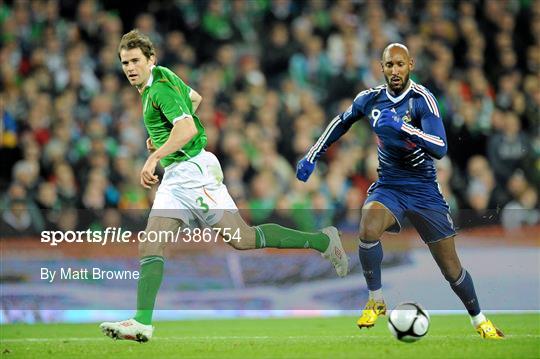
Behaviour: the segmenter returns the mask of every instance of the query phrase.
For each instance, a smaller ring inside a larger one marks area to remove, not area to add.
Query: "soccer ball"
[[[390,331],[398,340],[409,343],[418,341],[427,334],[429,327],[430,320],[428,312],[417,303],[410,302],[406,302],[398,305],[391,311],[388,322],[388,327]]]

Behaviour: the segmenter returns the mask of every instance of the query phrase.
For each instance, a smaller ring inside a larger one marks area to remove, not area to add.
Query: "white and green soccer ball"
[[[388,327],[390,331],[398,340],[409,343],[418,341],[427,334],[430,323],[430,318],[428,313],[422,306],[417,303],[411,302],[406,302],[398,305],[390,312],[388,323]]]

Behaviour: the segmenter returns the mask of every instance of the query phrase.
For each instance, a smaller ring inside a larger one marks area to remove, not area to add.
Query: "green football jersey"
[[[170,154],[160,160],[161,165],[165,167],[173,163],[187,160],[195,156],[200,153],[207,143],[207,137],[204,128],[196,114],[194,113],[190,96],[191,88],[184,83],[177,75],[167,68],[160,66],[155,66],[152,70],[150,79],[142,94],[144,124],[153,143],[156,148],[161,147],[168,139],[175,122],[183,119],[188,116],[192,117],[197,128],[198,132],[187,144],[177,151]]]

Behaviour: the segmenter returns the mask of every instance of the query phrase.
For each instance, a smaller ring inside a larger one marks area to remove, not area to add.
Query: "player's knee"
[[[442,262],[439,266],[439,268],[442,274],[448,282],[452,283],[458,280],[461,274],[462,270],[460,263],[452,260],[448,260],[450,261],[442,261]]]
[[[374,242],[379,240],[383,232],[380,225],[376,224],[366,224],[361,227],[359,237],[360,235],[360,240],[367,242]]]
[[[459,279],[462,272],[462,268],[460,266],[459,268],[455,268],[444,273],[443,274],[446,280],[451,283],[454,283]]]
[[[154,256],[156,255],[163,256],[165,244],[160,242],[140,242],[138,246],[139,257],[141,258],[149,256]]]

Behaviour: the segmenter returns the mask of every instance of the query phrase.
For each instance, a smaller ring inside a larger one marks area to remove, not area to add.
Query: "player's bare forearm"
[[[196,112],[199,106],[202,101],[202,96],[194,90],[192,89],[190,93],[190,97],[192,104],[193,112]]]
[[[158,161],[166,156],[179,150],[191,140],[198,132],[197,128],[194,122],[192,117],[188,117],[183,119],[176,122],[172,129],[168,139],[160,148],[153,152],[151,156]]]
[[[315,168],[316,161],[325,153],[328,148],[344,134],[345,134],[352,125],[353,121],[343,121],[343,114],[340,114],[331,121],[317,141],[310,149],[306,155],[298,162],[296,177],[301,181],[306,182]]]

